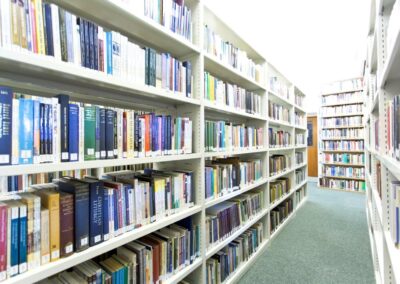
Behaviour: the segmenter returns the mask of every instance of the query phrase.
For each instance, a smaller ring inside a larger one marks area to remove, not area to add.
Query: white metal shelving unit
[[[104,0],[51,0],[57,5],[106,27],[120,32],[136,42],[167,52],[182,60],[191,60],[193,69],[193,98],[186,98],[184,95],[134,83],[69,63],[57,61],[50,57],[22,52],[0,49],[0,84],[35,95],[50,96],[60,93],[69,94],[73,100],[112,106],[139,108],[189,116],[193,122],[193,154],[127,159],[102,160],[67,163],[9,166],[1,167],[2,176],[65,171],[83,169],[101,169],[108,167],[153,163],[154,167],[160,169],[167,169],[183,167],[195,171],[194,185],[196,190],[196,198],[194,207],[184,209],[166,218],[119,236],[83,251],[8,279],[4,283],[31,283],[44,279],[178,221],[191,215],[201,224],[201,257],[169,279],[165,283],[176,283],[183,279],[196,279],[195,283],[206,283],[206,262],[209,257],[232,241],[254,223],[261,221],[264,226],[264,241],[255,254],[232,274],[226,282],[231,283],[238,280],[295,214],[297,209],[305,202],[306,197],[298,204],[294,203],[294,210],[279,227],[271,234],[270,229],[270,211],[288,198],[293,197],[300,188],[306,188],[307,183],[294,184],[296,168],[307,167],[306,145],[294,145],[295,133],[307,134],[305,125],[294,125],[294,111],[306,114],[303,106],[295,104],[294,95],[305,95],[266,61],[264,57],[238,35],[199,0],[186,1],[192,10],[193,28],[193,43],[142,15],[129,9],[122,1]],[[231,235],[210,250],[205,249],[205,216],[207,208],[256,188],[263,189],[266,198],[263,210]],[[213,200],[205,200],[204,171],[205,159],[228,156],[255,157],[261,158],[263,165],[263,175],[261,179],[238,190]],[[221,152],[204,152],[204,121],[209,117],[221,117],[230,121],[248,123],[264,128],[264,144],[261,148],[236,150]],[[211,104],[204,99],[204,71],[208,71],[221,79],[262,95],[262,115],[255,115]],[[224,38],[246,52],[256,63],[264,65],[265,72],[259,83],[203,51],[203,24],[211,26]],[[269,182],[283,176],[290,177],[292,181],[292,190],[273,204],[269,204]],[[290,131],[293,141],[292,146],[281,148],[268,147],[268,129],[269,125]],[[290,108],[292,120],[290,123],[268,119],[268,102],[269,98]],[[269,156],[281,153],[290,154],[292,167],[271,177],[269,170]],[[277,76],[290,87],[290,99],[284,98],[269,90],[265,83],[270,76]],[[296,166],[294,157],[296,152],[304,152],[304,163]]]
[[[370,21],[366,64],[364,74],[364,78],[368,96],[366,129],[367,142],[366,140],[367,186],[366,208],[375,274],[377,283],[400,283],[400,250],[395,246],[390,232],[392,224],[390,220],[390,200],[394,198],[391,195],[391,181],[400,180],[400,162],[388,155],[388,118],[387,103],[400,93],[400,27],[397,23],[389,29],[390,18],[398,19],[400,16],[398,8],[394,10],[395,4],[400,4],[399,0],[371,0]],[[381,178],[381,197],[378,192],[378,164],[380,164]],[[378,133],[375,133],[375,124],[379,120]],[[375,140],[375,134],[378,138],[377,144]]]

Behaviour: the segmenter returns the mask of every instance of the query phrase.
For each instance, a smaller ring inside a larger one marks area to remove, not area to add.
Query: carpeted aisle
[[[276,238],[272,242],[265,252],[256,261],[239,282],[243,284],[278,283],[367,283],[375,283],[370,247],[365,207],[365,196],[361,194],[317,189],[316,183],[308,183],[308,200]]]

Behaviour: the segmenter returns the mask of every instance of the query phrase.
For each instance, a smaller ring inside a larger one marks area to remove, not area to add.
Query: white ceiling
[[[306,108],[311,112],[318,110],[316,99],[323,84],[333,81],[362,75],[362,64],[365,54],[370,2],[369,0],[204,0],[205,4],[209,7],[229,25],[233,28],[247,41],[265,55],[268,60],[290,80],[306,93],[308,97]]]

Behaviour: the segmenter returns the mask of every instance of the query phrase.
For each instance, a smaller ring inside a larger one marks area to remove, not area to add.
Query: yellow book
[[[45,47],[44,26],[43,17],[42,0],[32,0],[35,10],[36,33],[37,54],[45,54],[46,52]]]
[[[45,264],[49,262],[50,262],[50,246],[49,217],[49,210],[46,208],[42,207],[41,210],[41,265]]]
[[[11,30],[12,38],[11,36],[12,42],[12,44],[16,47],[22,46],[21,45],[20,38],[20,34],[21,24],[19,11],[18,5],[18,1],[14,0],[12,0],[11,3]]]
[[[18,3],[18,9],[19,29],[20,40],[20,44],[22,48],[26,49],[28,48],[27,31],[26,12],[25,13],[24,1],[17,1]]]

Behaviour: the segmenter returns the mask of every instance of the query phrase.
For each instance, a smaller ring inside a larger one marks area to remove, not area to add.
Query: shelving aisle
[[[29,270],[8,279],[4,283],[31,283],[45,279],[168,226],[189,217],[200,226],[199,255],[170,275],[163,283],[177,283],[185,279],[194,283],[206,283],[212,272],[211,266],[216,264],[214,256],[243,234],[256,234],[260,242],[256,251],[227,276],[225,283],[230,283],[239,279],[268,246],[270,240],[277,237],[283,227],[307,199],[306,114],[303,105],[305,95],[273,67],[254,49],[198,0],[187,1],[193,22],[191,40],[186,39],[138,12],[123,1],[101,0],[53,0],[55,4],[81,17],[127,36],[130,41],[162,51],[183,62],[190,62],[193,79],[191,96],[185,95],[184,90],[172,91],[164,88],[146,85],[131,78],[108,74],[46,56],[14,48],[0,47],[0,86],[9,86],[16,92],[47,97],[62,93],[67,94],[74,101],[99,105],[111,108],[131,108],[190,119],[192,127],[191,146],[169,155],[156,155],[98,160],[81,160],[74,162],[61,162],[57,159],[51,163],[1,166],[1,176],[8,176],[61,173],[55,177],[66,173],[79,175],[86,170],[100,178],[114,169],[135,165],[139,167],[152,164],[154,169],[167,171],[182,169],[193,173],[191,183],[194,190],[194,202],[170,215],[117,236],[79,252]],[[226,204],[240,203],[241,198],[254,198],[258,203],[257,212],[251,214],[225,236],[208,245],[209,220],[217,209]],[[235,187],[218,188],[209,186],[208,175],[207,168],[222,169],[228,164],[245,168],[248,172],[243,171],[241,179],[246,181]],[[243,52],[239,56],[246,64],[234,67],[226,57],[207,52],[206,27],[224,42],[228,41]],[[246,97],[245,104],[253,105],[250,109],[214,98],[221,92],[221,88],[210,97],[208,92],[215,91],[204,76],[216,78],[219,83],[231,86]],[[218,124],[250,132],[244,146],[226,146],[236,138],[210,138]],[[3,192],[2,199],[7,199],[13,193]]]
[[[399,232],[398,205],[396,199],[399,193],[398,182],[400,178],[400,166],[398,129],[399,123],[398,95],[400,91],[399,83],[400,53],[400,32],[398,22],[400,14],[399,1],[391,0],[387,1],[371,1],[369,32],[367,43],[367,56],[365,60],[364,79],[367,85],[368,105],[367,111],[368,117],[366,122],[367,138],[366,148],[367,152],[367,197],[366,208],[369,225],[369,232],[376,279],[381,283],[400,283],[400,272],[399,268],[400,260],[399,241],[395,232]]]

